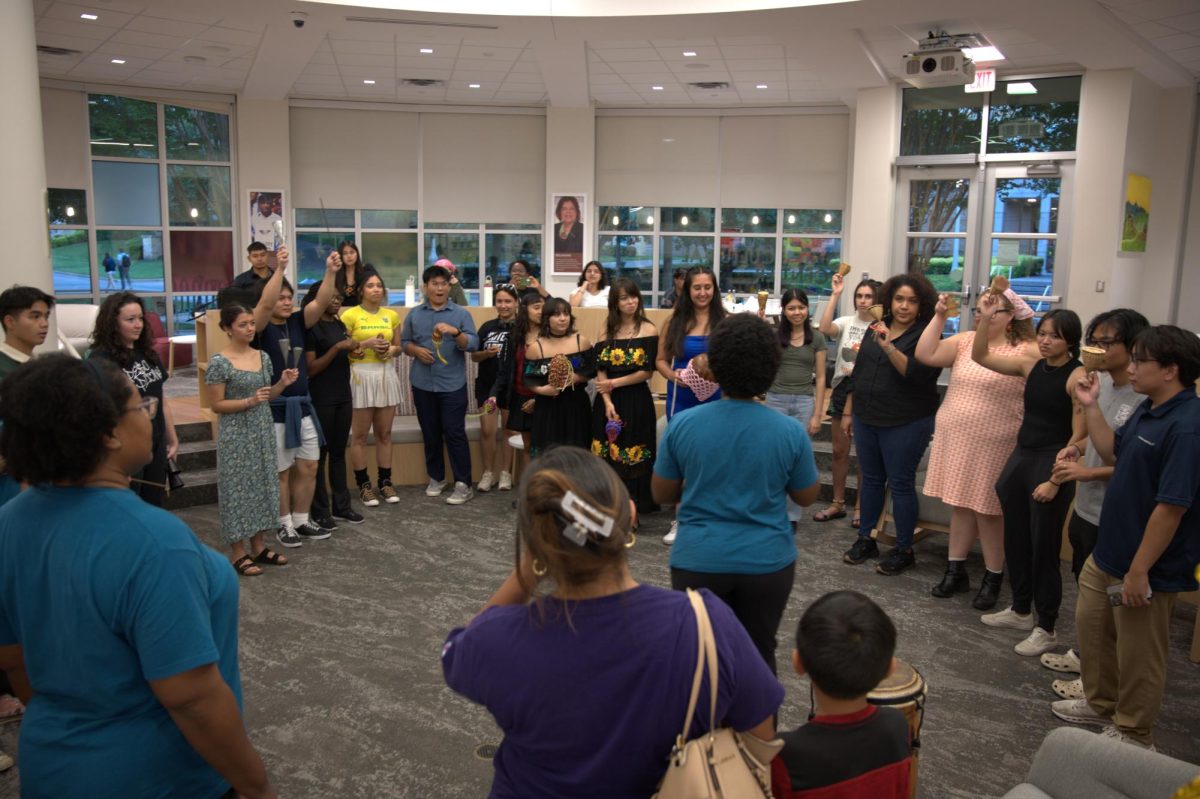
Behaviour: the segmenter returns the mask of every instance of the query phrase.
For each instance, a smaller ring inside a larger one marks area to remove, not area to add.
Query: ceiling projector
[[[931,33],[928,39],[923,40],[918,51],[904,56],[904,80],[912,86],[919,88],[930,88],[971,84],[975,77],[975,64],[964,52],[964,48],[977,46],[978,37],[973,34],[950,35],[945,33],[935,34]]]

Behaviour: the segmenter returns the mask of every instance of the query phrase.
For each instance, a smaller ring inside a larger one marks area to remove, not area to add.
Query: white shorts
[[[285,433],[286,425],[282,423],[274,424],[276,443],[277,471],[282,472],[291,468],[297,459],[317,461],[320,455],[319,437],[312,416],[306,416],[302,419],[301,430],[301,443],[299,447],[289,449],[285,448]]]

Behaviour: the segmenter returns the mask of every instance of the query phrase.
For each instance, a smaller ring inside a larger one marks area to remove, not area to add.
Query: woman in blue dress
[[[707,352],[708,338],[712,328],[728,314],[716,295],[717,287],[714,271],[707,267],[697,267],[690,270],[685,278],[683,290],[672,315],[660,338],[656,363],[657,370],[668,380],[666,407],[668,421],[676,414],[703,403],[690,388],[681,382],[681,374],[693,358]],[[719,400],[721,395],[718,390],[703,402]]]

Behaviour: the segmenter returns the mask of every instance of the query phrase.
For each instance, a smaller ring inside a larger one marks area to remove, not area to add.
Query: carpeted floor
[[[342,527],[330,541],[310,542],[295,552],[292,565],[242,582],[241,661],[248,728],[283,798],[302,799],[321,797],[481,797],[487,794],[492,764],[475,756],[477,746],[499,742],[499,732],[486,712],[448,691],[442,680],[438,657],[447,630],[469,619],[509,571],[513,557],[512,493],[490,493],[456,509],[424,496],[418,488],[402,488],[400,504],[370,510],[367,524]],[[839,558],[854,536],[844,519],[824,524],[803,522],[797,540],[801,548],[793,599],[779,634],[782,670],[799,613],[823,592],[851,586],[872,596],[891,614],[900,632],[899,656],[919,667],[929,684],[920,773],[922,797],[997,797],[1022,779],[1042,738],[1057,725],[1049,711],[1051,672],[1011,651],[1021,634],[982,626],[969,604],[972,594],[936,601],[927,592],[944,570],[945,538],[936,535],[918,545],[918,567],[895,579],[877,575],[871,566],[846,567]],[[1192,623],[1176,618],[1172,627],[1168,694],[1157,733],[1160,750],[1200,764],[1200,668],[1186,659]],[[670,520],[666,513],[644,518],[643,533],[630,555],[635,578],[666,586],[668,549],[658,541]],[[786,729],[804,722],[808,705],[807,682],[784,672],[787,697],[779,720]],[[205,542],[218,546],[216,505],[180,512]],[[1064,566],[1065,601],[1059,636],[1064,645],[1073,641],[1074,586]],[[0,776],[0,798],[17,796],[19,768]],[[14,753],[18,727],[0,727],[0,749]],[[974,582],[983,567],[976,557],[970,563]]]

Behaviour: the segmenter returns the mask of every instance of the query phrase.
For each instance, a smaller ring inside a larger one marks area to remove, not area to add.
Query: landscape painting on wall
[[[1128,172],[1120,252],[1145,252],[1151,204],[1151,180],[1147,177]]]

